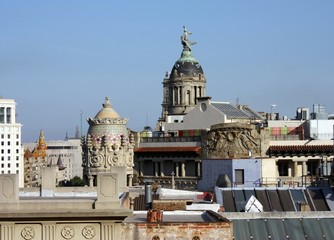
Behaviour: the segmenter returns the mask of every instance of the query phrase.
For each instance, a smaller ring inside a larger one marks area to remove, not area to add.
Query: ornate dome
[[[192,54],[191,47],[193,45],[197,42],[193,42],[188,39],[188,36],[192,33],[187,30],[185,26],[184,27],[184,32],[182,36],[181,37],[181,42],[183,46],[183,50],[181,54],[181,57],[177,60],[172,69],[172,75],[188,76],[192,77],[197,76],[200,74],[204,74],[201,66],[193,56]]]
[[[171,72],[172,74],[176,74],[186,76],[192,76],[190,77],[196,76],[199,74],[203,74],[203,70],[201,66],[192,55],[191,51],[189,51],[183,50],[181,56],[181,57],[174,65]]]
[[[112,104],[110,102],[108,97],[105,98],[105,103],[102,104],[103,108],[96,114],[95,118],[99,118],[103,119],[108,118],[118,118],[120,117],[118,113],[112,108]]]
[[[126,118],[121,118],[117,112],[113,109],[108,97],[106,97],[104,105],[102,103],[103,108],[98,112],[94,118],[88,118],[87,121],[90,124],[87,135],[90,137],[93,144],[101,144],[102,140],[114,143],[120,142],[122,134],[126,138],[128,138],[128,131],[126,126],[128,119]]]

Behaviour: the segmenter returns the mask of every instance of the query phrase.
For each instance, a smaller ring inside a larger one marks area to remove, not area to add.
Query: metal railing
[[[201,141],[201,137],[199,136],[195,136],[197,137],[142,137],[140,138],[140,142],[145,143],[151,143],[168,142],[199,142]]]

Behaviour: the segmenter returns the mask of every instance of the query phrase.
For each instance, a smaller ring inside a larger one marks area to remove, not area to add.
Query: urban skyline
[[[129,118],[128,128],[139,132],[147,124],[154,128],[155,124],[161,113],[162,91],[162,81],[166,71],[170,71],[174,63],[180,56],[182,48],[180,41],[183,24],[192,32],[191,39],[197,43],[193,48],[193,55],[202,66],[207,79],[207,95],[212,97],[213,101],[230,101],[248,105],[258,111],[271,112],[271,105],[276,104],[274,111],[293,119],[297,107],[307,107],[311,109],[313,104],[324,104],[328,113],[334,113],[334,104],[331,100],[331,81],[333,76],[334,48],[332,43],[334,39],[333,18],[332,11],[334,3],[330,1],[324,1],[320,4],[312,1],[284,1],[276,2],[254,1],[214,2],[210,5],[201,2],[170,4],[151,1],[136,3],[125,2],[92,4],[88,1],[72,2],[60,1],[56,3],[4,1],[0,4],[0,97],[14,99],[17,104],[17,122],[22,123],[22,142],[36,141],[40,130],[44,129],[47,140],[63,139],[65,135],[74,136],[76,127],[80,125],[82,119],[83,135],[87,130],[86,118],[93,117],[101,109],[104,97],[109,96],[114,109],[123,117]]]

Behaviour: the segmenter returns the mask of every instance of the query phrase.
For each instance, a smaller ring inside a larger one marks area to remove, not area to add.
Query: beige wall
[[[272,158],[263,158],[262,161],[262,170],[261,168],[263,182],[264,184],[275,185],[277,184],[277,179],[278,175],[276,163],[276,159]]]

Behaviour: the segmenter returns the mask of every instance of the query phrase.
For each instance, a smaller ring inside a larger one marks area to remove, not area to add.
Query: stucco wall
[[[214,187],[219,176],[220,175],[224,175],[226,174],[230,179],[232,182],[232,160],[230,159],[223,159],[225,160],[219,159],[202,159],[202,178],[200,181],[199,186],[199,190],[202,191],[212,191]]]
[[[254,187],[258,186],[259,180],[261,177],[261,159],[213,159],[202,159],[202,179],[199,184],[199,190],[204,191],[212,191],[218,179],[219,175],[227,175],[231,181],[233,187],[235,180],[235,169],[244,169],[244,185],[237,185],[244,187]]]
[[[235,170],[238,169],[243,169],[244,171],[244,185],[238,185],[238,187],[242,186],[243,187],[257,187],[259,183],[261,176],[261,159],[234,159],[232,162],[233,169],[232,170],[233,175],[232,182],[235,182]]]

